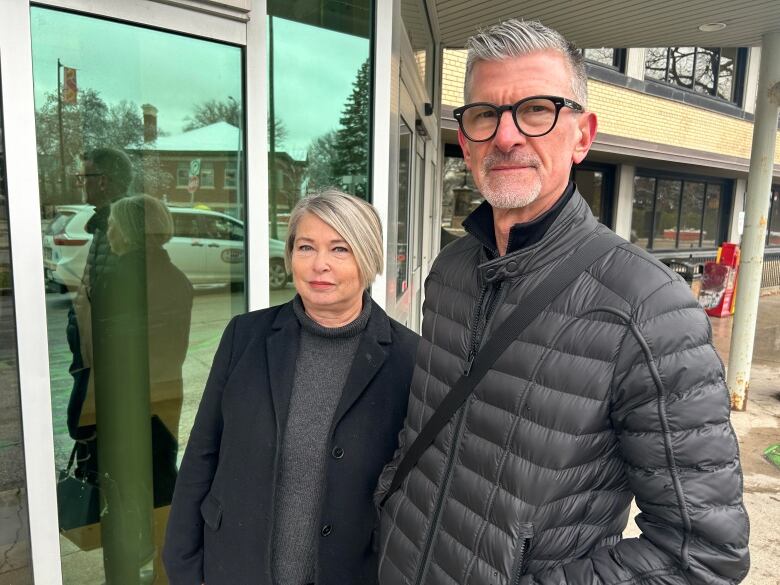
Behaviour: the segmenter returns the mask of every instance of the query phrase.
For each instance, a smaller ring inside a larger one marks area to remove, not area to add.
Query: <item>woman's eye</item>
[[[342,254],[345,253],[349,253],[349,249],[343,246],[337,246],[333,248],[334,252]]]
[[[302,252],[307,252],[313,250],[313,246],[306,244],[301,244],[298,246],[298,250]]]

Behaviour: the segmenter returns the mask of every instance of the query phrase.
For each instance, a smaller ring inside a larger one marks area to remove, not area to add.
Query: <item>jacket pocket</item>
[[[531,539],[534,534],[534,527],[532,523],[520,523],[518,530],[518,538],[514,553],[514,559],[512,569],[510,585],[517,585],[524,572],[526,561],[526,556]]]
[[[200,506],[200,511],[205,524],[213,531],[217,531],[220,527],[222,516],[222,507],[219,501],[209,493],[202,502]]]

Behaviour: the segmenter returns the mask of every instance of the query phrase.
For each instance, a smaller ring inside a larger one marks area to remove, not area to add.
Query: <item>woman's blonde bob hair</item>
[[[143,194],[117,199],[111,206],[110,214],[124,241],[127,251],[139,249],[161,247],[170,240],[173,232],[173,220],[170,212],[164,203],[153,197]]]
[[[285,260],[289,272],[291,268],[292,256],[298,225],[305,214],[310,213],[316,216],[339,234],[350,247],[357,263],[361,280],[364,288],[368,288],[373,282],[378,274],[382,273],[384,265],[382,225],[374,207],[365,201],[337,190],[328,190],[321,193],[303,198],[295,207],[290,216],[288,233],[285,245]]]

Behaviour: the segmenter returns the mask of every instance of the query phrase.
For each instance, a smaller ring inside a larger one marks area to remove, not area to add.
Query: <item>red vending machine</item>
[[[740,250],[738,246],[732,243],[724,243],[718,250],[715,262],[706,262],[704,268],[699,296],[699,303],[704,308],[708,315],[716,317],[723,317],[732,315],[734,311],[734,304],[737,281]]]

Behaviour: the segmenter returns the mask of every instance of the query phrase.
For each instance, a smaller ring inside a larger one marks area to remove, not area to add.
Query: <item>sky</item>
[[[211,100],[242,99],[241,48],[229,45],[34,6],[31,11],[35,92],[36,105],[40,105],[45,94],[55,90],[57,83],[57,58],[66,66],[76,68],[79,88],[94,88],[109,105],[126,99],[140,105],[148,103],[158,108],[158,127],[170,134],[179,134],[196,104]],[[276,115],[286,128],[287,137],[281,149],[304,152],[313,138],[338,127],[338,120],[359,68],[369,55],[369,43],[366,39],[281,19],[274,18],[275,75],[274,88]]]

